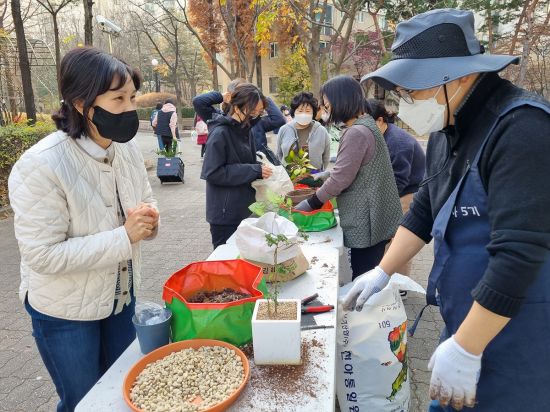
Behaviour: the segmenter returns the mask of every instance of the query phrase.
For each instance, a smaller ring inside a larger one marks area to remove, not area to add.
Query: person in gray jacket
[[[326,171],[330,161],[330,138],[326,129],[318,122],[313,120],[316,116],[318,108],[318,102],[311,92],[302,92],[295,95],[291,103],[290,112],[293,120],[280,128],[277,141],[277,156],[283,165],[286,165],[285,159],[291,150],[305,149],[309,154],[309,158],[311,163],[318,173],[314,174],[314,177],[321,178],[328,177],[326,173],[320,173]]]
[[[322,208],[323,204],[333,198],[337,199],[341,227],[343,231],[344,245],[351,249],[350,253],[353,279],[375,267],[378,259],[382,258],[387,244],[396,232],[402,213],[388,149],[383,136],[371,116],[363,114],[364,95],[360,84],[350,76],[338,76],[328,81],[322,86],[320,94],[323,120],[328,124],[341,124],[343,129],[336,162],[328,178],[312,197],[299,203],[294,209],[307,212]]]

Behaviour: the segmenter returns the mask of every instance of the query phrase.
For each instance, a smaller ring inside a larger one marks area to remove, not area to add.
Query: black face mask
[[[103,137],[119,143],[125,143],[131,140],[137,133],[139,126],[139,119],[136,110],[124,112],[117,114],[113,114],[98,106],[94,106],[94,114],[92,118],[92,122],[96,127],[100,135]]]

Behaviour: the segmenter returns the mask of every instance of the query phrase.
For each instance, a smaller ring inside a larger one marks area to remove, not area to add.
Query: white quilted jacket
[[[106,318],[112,313],[119,262],[132,259],[134,291],[140,286],[141,253],[139,243],[131,244],[124,227],[120,226],[117,214],[116,186],[124,210],[134,207],[141,202],[149,203],[156,207],[140,151],[134,141],[124,144],[112,143],[116,149],[112,165],[94,160],[71,138],[60,130],[43,139],[30,149],[15,163],[9,178],[9,190],[10,202],[15,214],[15,234],[18,241],[21,257],[21,272],[20,297],[23,302],[27,292],[30,305],[42,313],[67,320],[96,320]]]

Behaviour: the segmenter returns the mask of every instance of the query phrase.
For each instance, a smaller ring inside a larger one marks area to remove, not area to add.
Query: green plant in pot
[[[295,146],[289,152],[285,159],[286,165],[286,169],[293,183],[299,182],[305,178],[311,176],[311,171],[316,169],[311,163],[309,159],[308,152],[303,149],[299,149],[297,150]]]
[[[278,262],[278,254],[281,249],[296,244],[297,240],[292,240],[282,234],[266,233],[265,238],[268,246],[274,247],[274,276],[268,287],[267,299],[257,300],[252,319],[252,327],[254,355],[256,365],[282,364],[301,364],[301,334],[300,330],[301,320],[301,301],[297,299],[280,299],[279,296],[282,280],[295,271],[297,263]],[[308,236],[300,232],[300,237]]]

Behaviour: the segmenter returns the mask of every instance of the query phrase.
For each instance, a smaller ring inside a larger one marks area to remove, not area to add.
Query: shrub
[[[6,126],[0,128],[0,208],[9,205],[7,183],[9,175],[14,164],[25,151],[44,137],[56,130],[55,126],[52,121],[38,121],[35,125],[31,126],[24,123],[19,123]]]

